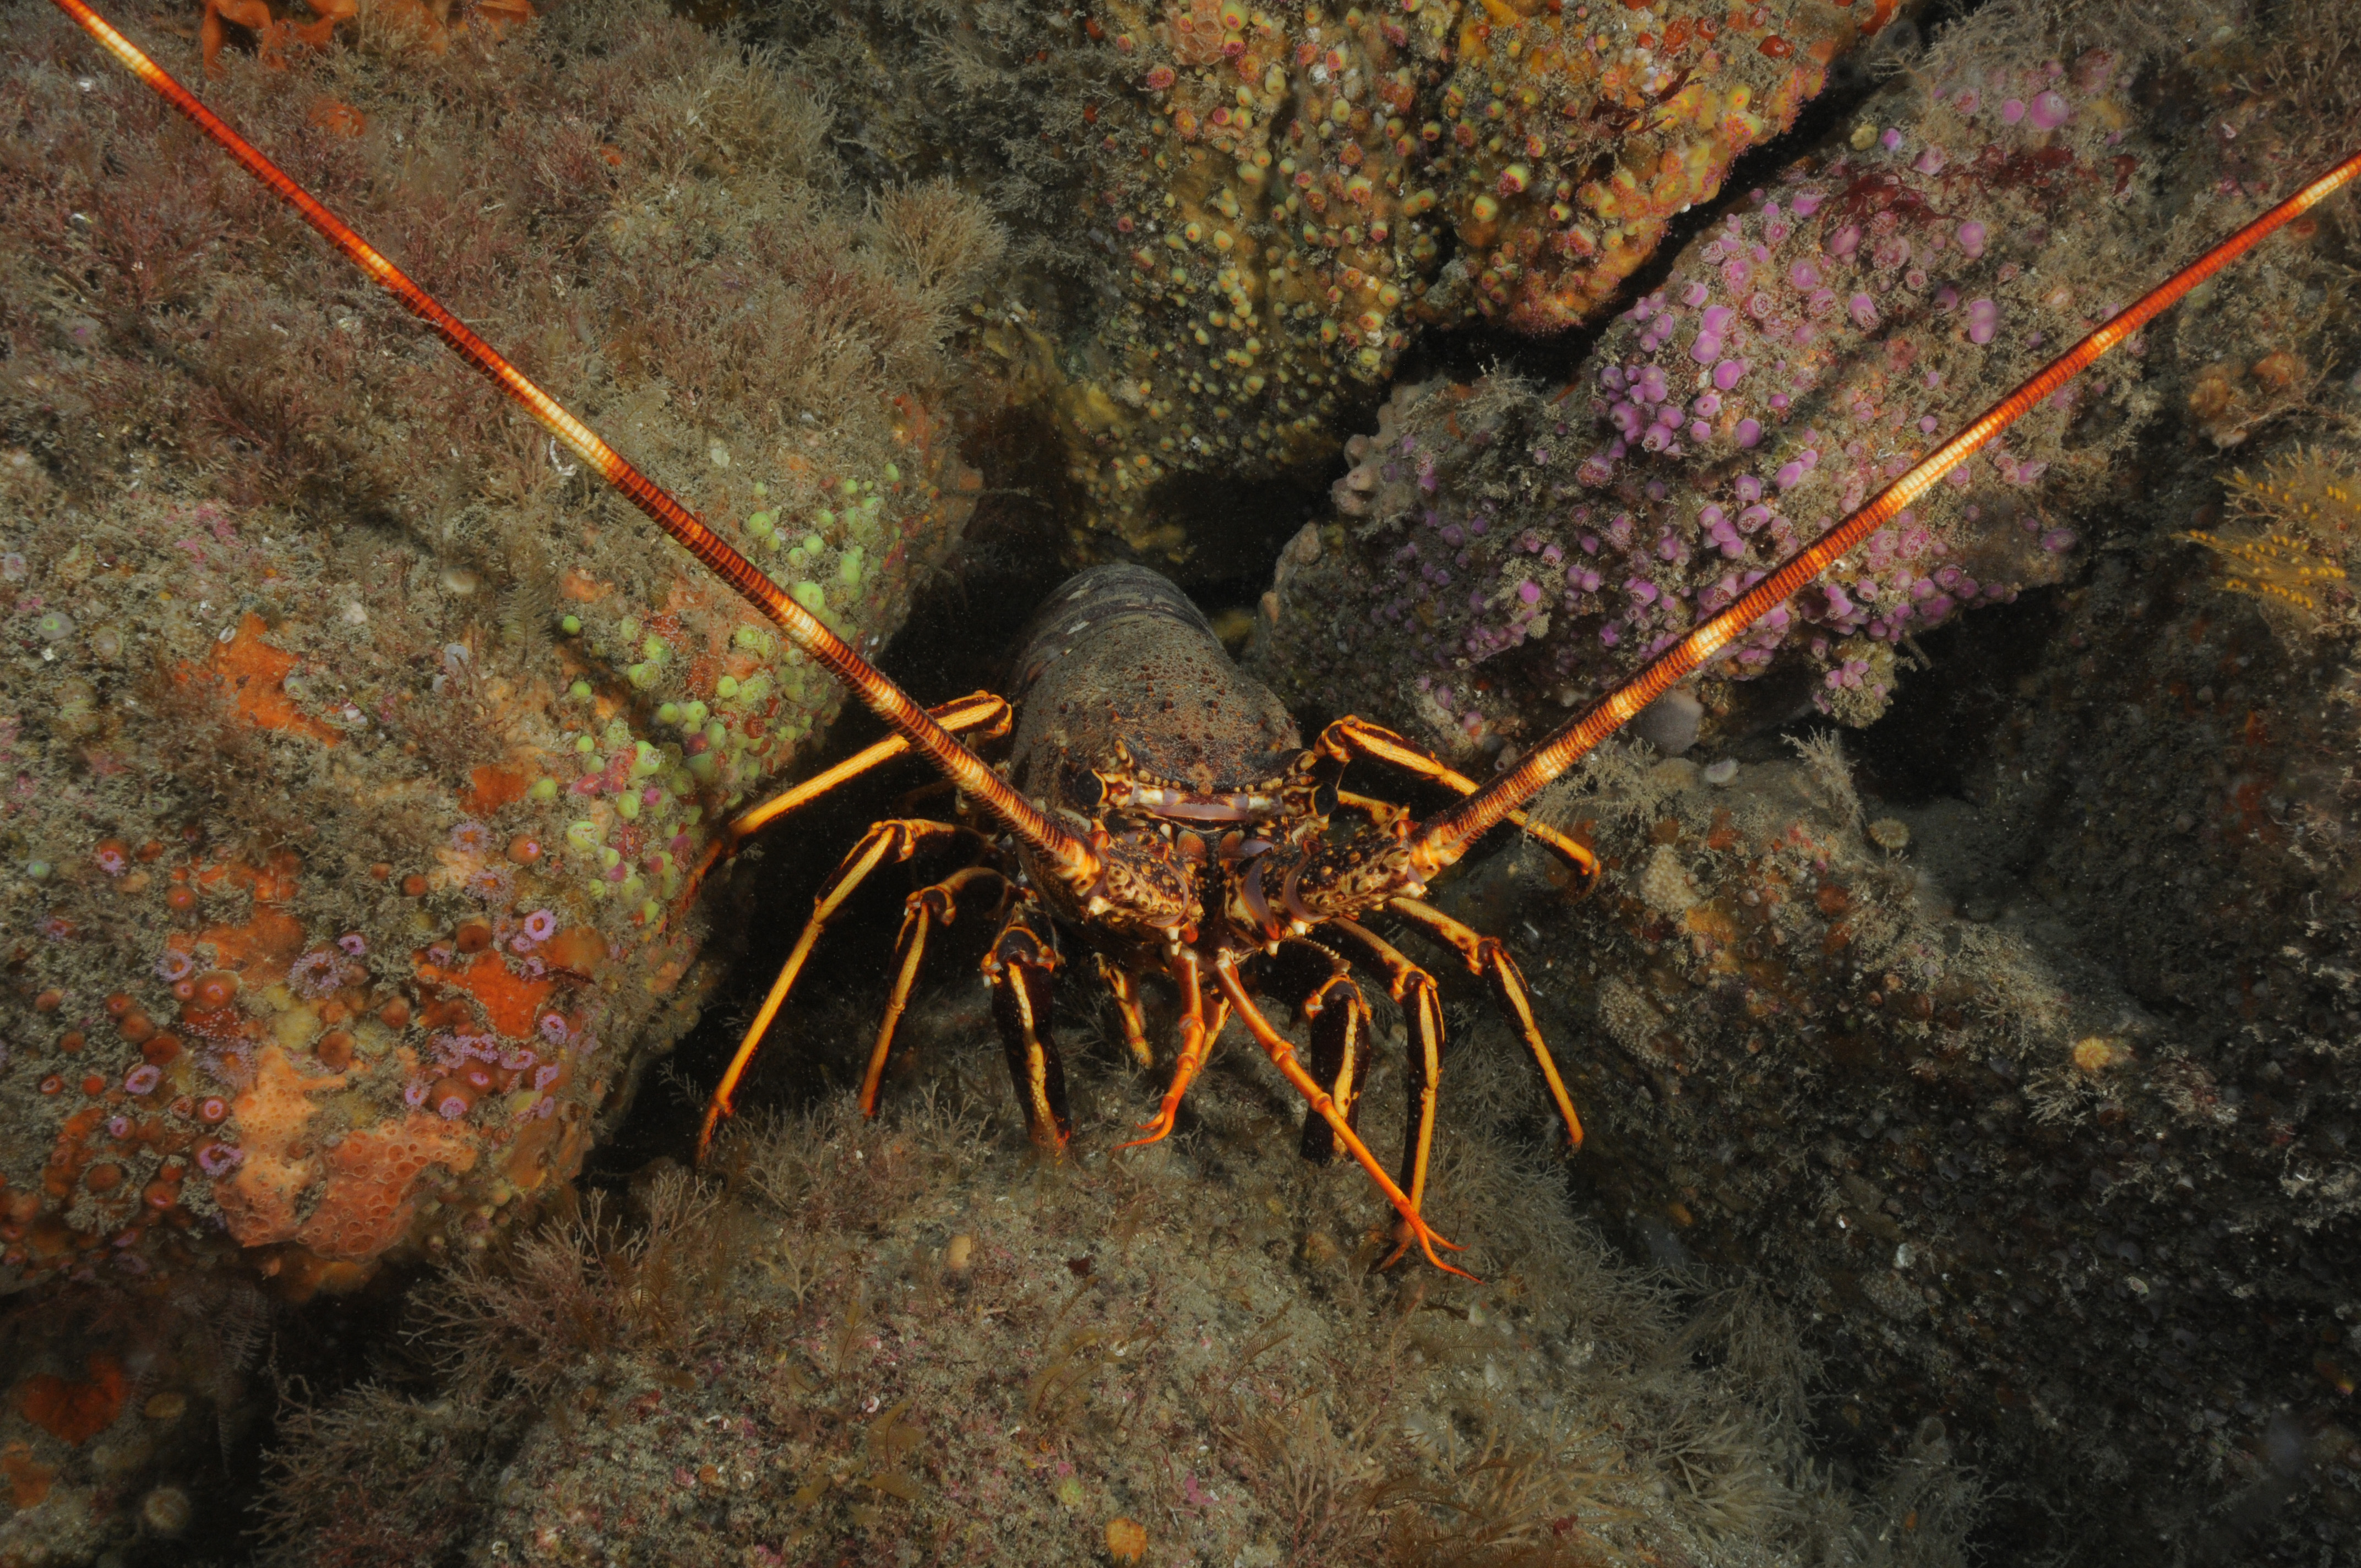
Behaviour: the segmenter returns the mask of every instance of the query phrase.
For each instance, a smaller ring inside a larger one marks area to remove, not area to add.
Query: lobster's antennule
[[[1098,859],[1082,839],[1056,825],[933,719],[909,696],[711,530],[499,354],[210,110],[82,0],[54,0],[61,10],[408,309],[700,561],[783,630],[794,643],[853,689],[856,695],[1011,833],[1080,883],[1096,879]]]
[[[1476,839],[1526,803],[1620,728],[1913,502],[1942,477],[2094,361],[2261,240],[2361,175],[2361,153],[2356,153],[2257,218],[2094,331],[1909,470],[1857,512],[1840,521],[1622,685],[1533,747],[1511,770],[1415,829],[1407,850],[1411,868],[1422,882],[1459,859]]]

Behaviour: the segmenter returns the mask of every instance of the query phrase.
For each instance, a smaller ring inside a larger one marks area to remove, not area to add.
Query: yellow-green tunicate
[[[791,596],[798,605],[817,616],[827,609],[827,598],[824,590],[818,583],[807,580],[796,583],[790,590]]]
[[[586,853],[598,848],[601,835],[598,823],[592,819],[577,819],[566,829],[566,837],[569,845]]]
[[[864,553],[860,545],[852,545],[846,550],[840,562],[838,571],[839,577],[847,587],[857,587],[862,580],[863,573]]]
[[[634,758],[631,772],[633,777],[645,778],[661,770],[664,763],[664,757],[656,748],[645,741],[635,741]]]
[[[625,793],[618,797],[614,804],[615,812],[626,822],[637,821],[641,812],[641,802],[636,794]]]
[[[641,625],[635,619],[626,618],[619,626],[619,632],[623,641],[630,641],[637,639],[641,632]]]
[[[886,479],[889,483],[898,483],[902,477],[901,472],[896,465],[889,462],[884,466],[884,473]]]
[[[763,654],[769,653],[774,645],[774,639],[764,629],[752,625],[741,625],[733,631],[732,641],[740,649]]]
[[[738,690],[741,698],[750,703],[759,703],[771,695],[774,682],[767,674],[758,672],[741,684]]]
[[[730,732],[725,725],[719,719],[715,719],[707,726],[705,735],[709,745],[716,747],[723,745],[730,738]]]
[[[607,868],[611,868],[620,862],[621,856],[619,850],[611,847],[603,847],[600,851],[600,858],[602,865]]]
[[[684,729],[694,729],[702,728],[709,715],[709,707],[701,700],[693,700],[682,707],[679,714]]]
[[[662,661],[668,652],[667,645],[660,637],[651,634],[643,641],[642,647],[642,658],[651,661]]]
[[[577,678],[568,687],[568,696],[577,700],[587,700],[592,696],[593,689],[588,681]]]
[[[551,778],[542,778],[534,782],[529,792],[531,798],[538,803],[546,803],[555,800],[558,794],[558,785],[555,780]]]
[[[725,674],[719,678],[716,684],[716,696],[726,700],[736,697],[740,695],[741,689],[740,683],[732,676]]]
[[[680,717],[680,709],[678,704],[666,702],[660,705],[656,710],[655,717],[659,723],[669,725],[677,724]]]
[[[661,676],[661,667],[654,663],[643,662],[629,665],[625,673],[629,681],[635,688],[644,690],[652,686]]]
[[[719,762],[714,754],[708,751],[699,753],[688,759],[686,765],[691,775],[700,784],[710,784],[718,772]]]
[[[596,742],[593,737],[587,734],[577,737],[573,745],[577,753],[587,754],[596,750]]]

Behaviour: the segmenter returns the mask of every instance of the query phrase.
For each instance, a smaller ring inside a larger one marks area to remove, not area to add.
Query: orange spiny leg
[[[1204,1061],[1225,1017],[1225,1010],[1208,1025],[1201,962],[1194,951],[1182,948],[1174,958],[1172,977],[1182,999],[1181,1041],[1171,1080],[1156,1117],[1138,1128],[1146,1135],[1117,1146],[1126,1148],[1155,1143],[1170,1134],[1184,1095]]]
[[[951,824],[923,820],[893,820],[873,825],[853,849],[816,898],[814,910],[711,1097],[697,1139],[697,1157],[701,1160],[721,1119],[731,1113],[731,1097],[745,1070],[796,981],[827,923],[873,870],[888,860],[906,861],[922,843],[972,831]]]
[[[1114,959],[1104,952],[1094,955],[1098,972],[1115,1000],[1127,1047],[1137,1066],[1144,1071],[1153,1066],[1152,1053],[1147,1038],[1137,990],[1128,973]]]
[[[994,990],[994,1011],[1018,1098],[1033,1144],[1050,1154],[1061,1153],[1072,1133],[1062,1066],[1051,1035],[1051,981],[1059,959],[1045,914],[1029,892],[1017,899],[984,961],[983,970]]]
[[[1406,1110],[1405,1142],[1400,1180],[1414,1204],[1422,1204],[1435,1122],[1444,1029],[1437,985],[1431,975],[1374,933],[1352,921],[1334,920],[1323,929],[1343,935],[1363,962],[1386,973],[1390,996],[1401,1006],[1408,1036],[1405,1046]],[[1403,1250],[1400,1248],[1380,1266],[1389,1266]]]
[[[1473,795],[1479,786],[1427,750],[1393,732],[1353,716],[1330,723],[1315,748],[1345,762],[1358,756],[1380,762],[1466,795]],[[1596,857],[1588,849],[1518,810],[1508,813],[1508,819],[1578,870],[1587,878],[1594,878],[1599,870]],[[1359,796],[1352,804],[1365,805]]]
[[[1459,1251],[1458,1246],[1433,1231],[1422,1218],[1417,1207],[1387,1173],[1348,1124],[1334,1100],[1298,1061],[1292,1044],[1277,1032],[1248,998],[1229,958],[1217,959],[1213,966],[1216,983],[1272,1062],[1305,1099],[1382,1190],[1428,1258],[1440,1269],[1466,1277],[1475,1277],[1444,1262],[1434,1252],[1435,1245]]]
[[[708,845],[673,906],[675,918],[693,902],[706,875],[723,855],[734,855],[745,840],[772,822],[805,806],[840,785],[910,751],[908,740],[896,734],[876,743],[741,814]],[[948,731],[982,730],[973,740],[997,739],[1009,729],[1011,711],[1005,700],[985,691],[927,710]]]
[[[922,961],[928,932],[933,927],[950,925],[955,917],[958,895],[968,886],[985,877],[1005,885],[1005,879],[994,868],[972,865],[908,896],[897,947],[902,961],[879,1028],[860,1094],[863,1116],[876,1115],[879,1088],[895,1035]]]
[[[1309,1023],[1312,1036],[1311,1072],[1327,1090],[1348,1125],[1356,1129],[1359,1095],[1370,1058],[1372,1023],[1369,1009],[1342,955],[1321,944],[1301,939],[1287,944],[1290,949],[1308,952],[1325,961],[1326,969],[1298,1004],[1298,1017]],[[1307,1111],[1301,1136],[1300,1152],[1305,1160],[1324,1165],[1334,1157],[1335,1143],[1333,1131],[1323,1118]]]
[[[1537,1064],[1569,1135],[1571,1148],[1578,1151],[1583,1142],[1582,1127],[1570,1096],[1532,1014],[1530,989],[1505,945],[1471,928],[1418,900],[1399,896],[1389,901],[1388,907],[1405,916],[1431,936],[1458,950],[1472,972],[1486,977],[1491,983],[1497,1002],[1519,1027]]]

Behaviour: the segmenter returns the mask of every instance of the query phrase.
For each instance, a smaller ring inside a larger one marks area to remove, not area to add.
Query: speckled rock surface
[[[1497,319],[1524,332],[1554,332],[1589,317],[1653,251],[1675,214],[1715,196],[1735,158],[1786,128],[1839,57],[1890,20],[1893,5],[1749,7],[1665,0],[1652,6],[1257,8],[1240,0],[1177,0],[1165,5],[1120,4],[1079,18],[1061,6],[948,4],[793,13],[779,27],[796,64],[874,128],[867,159],[895,172],[950,170],[982,192],[1044,262],[993,302],[982,359],[1057,428],[1077,492],[1076,547],[1142,553],[1169,567],[1219,545],[1222,521],[1191,488],[1317,470],[1420,331]]]
[[[1761,1282],[1803,1321],[1838,1401],[1823,1432],[1863,1453],[1898,1446],[1932,1412],[1999,1488],[1983,1540],[2093,1563],[2350,1561],[2361,1516],[2361,1448],[2349,1413],[2361,1304],[2354,1290],[2356,946],[2349,860],[2350,649],[2329,612],[2290,644],[2173,525],[2209,510],[2202,485],[2162,483],[2152,497],[2150,551],[2110,553],[2089,578],[1931,641],[1938,673],[1858,747],[1906,805],[1856,796],[1831,735],[1795,762],[1757,748],[1666,762],[1617,751],[1544,805],[1589,837],[1609,866],[1599,892],[1569,907],[1554,864],[1524,850],[1491,862],[1455,893],[1463,918],[1516,932],[1593,1133],[1581,1159],[1594,1209],[1639,1254]],[[1958,790],[1926,793],[1931,765]]]
[[[1387,1245],[1384,1208],[1355,1168],[1310,1169],[1293,1153],[1299,1108],[1248,1046],[1228,1041],[1191,1099],[1191,1126],[1158,1152],[1110,1160],[1105,1150],[1154,1097],[1101,1048],[1078,1062],[1079,1160],[1061,1168],[1031,1166],[986,1028],[983,987],[968,978],[916,1020],[917,1061],[890,1084],[885,1115],[863,1124],[842,1100],[736,1144],[725,1187],[689,1188],[676,1168],[642,1177],[631,1224],[568,1230],[448,1284],[427,1333],[449,1370],[439,1385],[371,1387],[312,1414],[276,1494],[283,1562],[374,1563],[381,1544],[477,1563],[1953,1563],[1976,1491],[1932,1426],[1909,1461],[1854,1486],[1800,1470],[1791,1426],[1807,1374],[1786,1320],[1751,1295],[1681,1304],[1612,1261],[1567,1209],[1562,1171],[1517,1152],[1530,1069],[1508,1053],[1466,1064],[1431,1210],[1486,1281],[1477,1286],[1420,1269],[1367,1274]],[[860,1050],[864,1033],[828,1017],[796,1030],[800,1048]],[[1367,1130],[1399,1136],[1399,1069],[1377,1084]],[[1120,1520],[1140,1527],[1143,1556],[1123,1556]]]
[[[8,31],[0,174],[8,376],[0,385],[0,1291],[58,1277],[136,1282],[226,1258],[301,1292],[359,1277],[390,1250],[441,1256],[479,1245],[512,1204],[567,1177],[646,1063],[697,1011],[698,931],[669,907],[716,819],[836,713],[840,694],[650,527],[622,507],[59,17],[20,5]],[[590,5],[516,36],[425,53],[387,38],[274,71],[233,52],[209,93],[232,120],[862,645],[873,650],[901,620],[912,579],[956,534],[972,485],[934,409],[939,327],[993,230],[960,198],[917,191],[863,212],[829,198],[819,119],[763,65],[687,25]]]
[[[1257,630],[1257,664],[1293,702],[1413,721],[1420,738],[1462,758],[1527,744],[1638,668],[2200,247],[2316,170],[2314,146],[2289,134],[2258,136],[2256,157],[2232,170],[2180,109],[2156,109],[2156,93],[2193,94],[2250,127],[2281,127],[2287,99],[2237,87],[2255,53],[2242,33],[2136,69],[2112,47],[2058,59],[2054,38],[2024,38],[2022,15],[2001,6],[1951,29],[1917,74],[1872,100],[1831,144],[1792,165],[1691,239],[1664,281],[1614,322],[1571,385],[1553,389],[1506,379],[1397,388],[1373,434],[1355,438],[1330,513],[1284,553]],[[1709,734],[1812,706],[1856,726],[1884,710],[1913,636],[2073,571],[2086,544],[2081,515],[2116,488],[2135,437],[2160,409],[2147,344],[2133,344],[2051,399],[1746,638],[1696,685]],[[2253,416],[2269,389],[2215,367],[2220,421]],[[2301,348],[2265,377],[2301,381]],[[2314,267],[2312,312],[2336,285]]]

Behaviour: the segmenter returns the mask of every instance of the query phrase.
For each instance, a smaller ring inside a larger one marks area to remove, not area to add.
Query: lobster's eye
[[[1070,781],[1071,798],[1078,807],[1086,812],[1095,810],[1104,798],[1106,791],[1104,780],[1093,771],[1087,769],[1077,769]]]
[[[1316,786],[1312,798],[1312,808],[1316,816],[1324,817],[1335,812],[1338,807],[1338,793],[1334,784],[1323,783]]]

